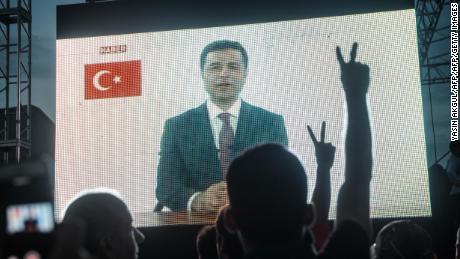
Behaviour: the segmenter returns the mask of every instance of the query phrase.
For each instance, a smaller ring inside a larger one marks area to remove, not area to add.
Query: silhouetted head
[[[397,221],[393,221],[382,228],[377,235],[375,244],[371,247],[373,258],[384,259],[430,259],[435,258],[435,256],[430,235],[420,226],[408,220],[401,220]]]
[[[228,206],[224,206],[219,212],[216,222],[216,227],[217,247],[218,255],[219,259],[238,259],[243,258],[243,250],[239,239],[236,233],[232,233],[226,228],[225,223],[225,213],[229,208]]]
[[[84,248],[97,258],[124,259],[136,259],[138,255],[138,244],[145,240],[141,232],[132,226],[132,216],[127,206],[115,192],[108,192],[90,191],[79,195],[69,204],[65,212],[63,222],[77,220],[83,223],[86,226]]]
[[[196,239],[196,245],[198,256],[199,259],[216,259],[218,258],[216,245],[216,227],[212,225],[207,225],[202,228],[199,232]]]
[[[285,243],[302,240],[304,227],[310,224],[314,218],[312,207],[306,203],[307,195],[307,180],[305,170],[297,157],[282,146],[277,144],[265,144],[249,149],[234,160],[230,166],[227,175],[227,181],[230,206],[225,216],[226,224],[239,232],[244,247],[247,251],[249,243],[258,244]]]

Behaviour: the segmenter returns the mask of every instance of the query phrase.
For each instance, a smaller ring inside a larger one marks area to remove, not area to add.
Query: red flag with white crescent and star
[[[134,96],[141,96],[141,60],[135,60],[133,61],[113,62],[109,63],[87,64],[85,66],[85,99],[97,99]]]

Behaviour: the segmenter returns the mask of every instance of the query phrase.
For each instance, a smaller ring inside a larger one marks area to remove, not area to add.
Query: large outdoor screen
[[[187,211],[194,194],[223,178],[219,158],[222,151],[217,133],[223,126],[211,118],[210,105],[217,95],[233,94],[241,88],[237,103],[237,119],[233,122],[234,131],[233,156],[251,145],[267,142],[277,142],[287,145],[301,160],[307,173],[309,190],[308,199],[311,199],[316,177],[316,165],[314,145],[307,131],[308,124],[318,136],[322,122],[326,121],[326,141],[338,147],[331,173],[332,185],[332,200],[330,217],[334,219],[337,195],[344,178],[344,140],[347,116],[335,46],[340,47],[347,62],[353,42],[358,42],[356,61],[366,64],[370,67],[370,84],[368,98],[373,144],[373,177],[371,187],[371,217],[431,216],[417,47],[415,12],[411,9],[401,10],[235,25],[181,29],[99,36],[58,39],[56,61],[56,162],[55,193],[57,214],[61,214],[67,203],[82,190],[99,187],[115,189],[122,195],[133,213],[137,225],[149,225],[148,221],[140,219],[141,215],[148,215],[157,207],[163,207],[162,211]],[[203,49],[209,44],[222,39],[239,43],[247,52],[247,66],[240,67],[241,53],[237,52],[237,62],[228,65],[212,78],[207,71],[216,67],[207,67],[210,55],[205,56],[204,67],[200,60]],[[219,80],[213,87],[226,87],[231,90],[212,90],[212,80]]]

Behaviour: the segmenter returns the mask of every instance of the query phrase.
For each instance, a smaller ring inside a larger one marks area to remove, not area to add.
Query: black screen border
[[[410,0],[394,0],[390,1],[372,0],[348,0],[308,1],[280,0],[264,2],[235,0],[222,2],[216,1],[212,3],[203,0],[197,1],[176,0],[154,1],[133,0],[129,1],[106,1],[90,3],[57,6],[57,26],[56,35],[57,39],[77,38],[127,34],[158,31],[164,31],[237,25],[327,17],[378,12],[414,9],[414,2]]]

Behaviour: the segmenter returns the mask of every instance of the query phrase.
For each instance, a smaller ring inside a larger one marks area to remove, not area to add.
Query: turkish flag
[[[88,64],[85,65],[85,99],[96,99],[133,96],[141,96],[141,60],[133,60],[135,61],[114,62],[110,63]]]

